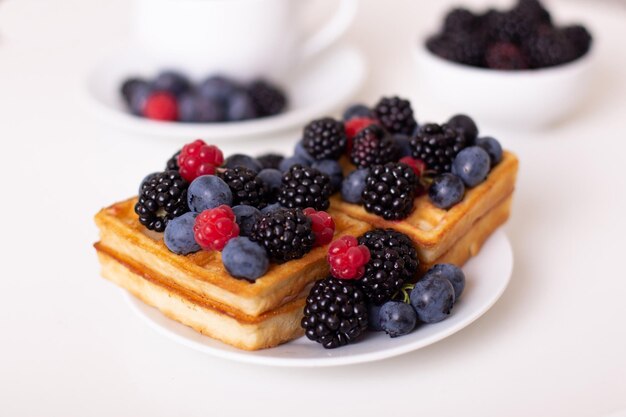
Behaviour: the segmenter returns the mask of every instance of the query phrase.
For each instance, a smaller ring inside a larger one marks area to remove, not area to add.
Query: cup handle
[[[325,25],[315,33],[309,36],[302,44],[300,57],[304,60],[311,58],[329,47],[343,35],[349,27],[353,20],[358,9],[358,0],[341,0],[338,8],[335,13]]]

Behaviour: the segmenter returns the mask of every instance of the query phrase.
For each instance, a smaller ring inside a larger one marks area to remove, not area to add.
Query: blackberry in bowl
[[[461,108],[472,109],[472,115],[496,125],[528,129],[543,127],[562,120],[582,103],[590,89],[594,59],[592,35],[583,25],[556,25],[549,11],[537,0],[518,0],[510,10],[490,10],[478,13],[465,9],[454,9],[447,14],[439,30],[420,36],[415,54],[418,74],[423,91],[452,111]]]

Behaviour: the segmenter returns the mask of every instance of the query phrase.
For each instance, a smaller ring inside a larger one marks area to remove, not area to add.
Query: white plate
[[[259,136],[303,125],[314,118],[327,114],[347,103],[364,82],[366,75],[366,64],[362,55],[356,48],[346,47],[331,50],[300,67],[282,81],[290,100],[290,105],[285,112],[275,116],[247,121],[223,123],[184,123],[156,121],[132,115],[128,112],[119,92],[120,86],[124,79],[130,76],[153,76],[158,69],[142,51],[132,47],[102,63],[87,77],[85,96],[89,109],[106,122],[131,132],[146,135],[183,139],[198,137],[215,141],[248,137],[252,135]]]
[[[368,332],[365,338],[354,344],[331,350],[327,350],[303,337],[274,348],[251,352],[240,350],[208,337],[204,336],[185,326],[162,315],[158,310],[143,303],[125,291],[125,297],[131,308],[155,330],[179,343],[199,351],[212,355],[241,362],[275,366],[307,367],[335,366],[375,361],[392,357],[416,350],[445,338],[466,327],[490,309],[503,293],[509,282],[512,273],[513,261],[513,253],[508,239],[502,230],[498,230],[488,239],[478,256],[470,260],[463,269],[466,275],[466,287],[463,294],[446,320],[435,324],[420,326],[408,335],[392,339],[383,332]]]

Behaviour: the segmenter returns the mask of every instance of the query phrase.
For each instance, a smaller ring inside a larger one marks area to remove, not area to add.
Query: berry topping
[[[189,185],[180,175],[178,171],[166,171],[164,172],[152,174],[145,178],[140,187],[140,191],[138,201],[134,208],[139,217],[139,222],[147,228],[159,232],[163,232],[168,222],[173,219],[189,211],[187,204],[187,193]]]
[[[181,152],[179,149],[167,162],[166,165],[166,170],[174,170],[179,171],[178,158]]]
[[[368,325],[368,313],[364,295],[353,282],[329,277],[315,283],[307,298],[301,325],[305,332],[306,338],[319,343],[326,349],[336,348],[356,341],[365,331]]]
[[[218,177],[213,175],[205,175],[197,178],[191,183],[188,190],[187,201],[190,210],[199,213],[205,210],[217,207],[221,205],[232,205],[233,196],[229,186],[222,180]]]
[[[193,229],[196,242],[205,250],[212,250],[221,251],[229,240],[239,235],[239,227],[235,219],[235,215],[230,207],[225,205],[206,210],[199,214],[196,218]]]
[[[385,97],[381,98],[374,108],[374,112],[376,117],[381,123],[383,127],[393,134],[398,133],[410,135],[414,132],[416,125],[411,104],[408,100],[395,96],[393,97]]]
[[[256,159],[248,155],[242,154],[232,154],[226,158],[223,164],[223,168],[229,168],[244,167],[255,172],[260,172],[263,168],[260,162]]]
[[[424,162],[420,160],[413,158],[409,156],[407,156],[400,159],[399,162],[404,164],[407,165],[412,168],[417,177],[421,177],[425,171],[426,170],[426,166]]]
[[[476,124],[472,118],[466,115],[462,114],[458,114],[451,117],[448,121],[446,125],[451,128],[455,130],[460,134],[464,136],[467,144],[473,144],[478,135],[478,128]]]
[[[240,236],[248,236],[250,235],[255,224],[259,221],[262,216],[260,210],[252,206],[246,205],[237,205],[232,207],[233,212],[236,218],[236,221],[240,228]]]
[[[473,187],[484,181],[489,172],[491,164],[489,155],[482,147],[476,146],[472,146],[461,151],[456,157],[452,166],[452,173],[458,176],[462,179],[466,186]]]
[[[373,111],[367,106],[362,104],[353,104],[344,111],[343,116],[344,123],[353,119],[358,118],[370,118],[370,119],[374,117]]]
[[[145,102],[143,109],[143,114],[146,118],[163,121],[176,121],[178,118],[178,105],[175,96],[170,93],[161,91],[156,91],[149,94]]]
[[[382,164],[397,160],[399,154],[399,150],[393,138],[381,127],[377,125],[371,125],[361,130],[355,137],[350,154],[350,158],[353,164],[360,168],[366,168],[376,164]]]
[[[503,150],[501,145],[495,138],[491,137],[481,137],[476,139],[476,145],[484,149],[488,153],[492,167],[499,163],[502,159],[503,154]]]
[[[328,176],[330,180],[332,191],[333,193],[340,189],[343,178],[343,170],[339,162],[335,160],[329,159],[322,160],[316,161],[310,166],[313,168]]]
[[[327,258],[330,268],[330,272],[335,278],[342,279],[347,279],[354,280],[362,278],[365,272],[365,265],[370,261],[370,250],[364,245],[360,245],[355,237],[351,236],[343,236],[336,240],[329,246]]]
[[[263,216],[254,226],[250,235],[251,240],[257,242],[266,249],[269,258],[272,262],[279,263],[301,258],[312,249],[315,242],[315,236],[312,230],[311,221],[300,209],[292,208],[294,209],[277,209],[272,211],[266,212]]]
[[[344,123],[344,128],[347,139],[347,149],[349,153],[352,149],[354,137],[362,130],[367,127],[373,124],[379,124],[374,118],[360,117],[358,118],[354,118],[349,120]]]
[[[193,228],[194,226],[197,213],[188,212],[173,219],[167,223],[164,234],[164,243],[171,252],[183,255],[199,251],[201,248],[195,240]]]
[[[382,217],[387,220],[400,220],[405,218],[410,214],[413,209],[414,201],[419,183],[418,179],[411,167],[402,163],[395,163],[391,162],[384,165],[376,165],[370,168],[370,172],[366,180],[366,184],[362,196],[364,207],[367,211]]]
[[[428,190],[428,194],[431,201],[434,205],[442,209],[447,209],[458,203],[463,199],[465,191],[465,186],[462,180],[457,175],[446,173],[434,178]]]
[[[233,205],[248,205],[259,208],[263,208],[267,203],[269,196],[269,189],[263,180],[257,177],[256,172],[242,166],[233,168],[229,168],[220,173],[219,176],[230,188],[233,196]]]
[[[331,242],[335,231],[335,224],[333,218],[326,211],[317,211],[310,207],[303,210],[303,212],[311,221],[311,227],[315,237],[315,242],[314,246],[322,246]]]
[[[220,149],[213,145],[208,145],[201,139],[194,140],[194,142],[184,145],[178,158],[178,163],[181,176],[186,180],[190,182],[202,175],[210,175],[214,174],[216,170],[224,161],[223,155]]]
[[[414,245],[409,237],[392,229],[375,229],[367,232],[358,239],[359,244],[367,246],[370,250],[371,258],[366,265],[364,276],[358,283],[369,300],[373,303],[379,305],[387,301],[407,282],[411,281],[416,274],[419,263]]]
[[[222,261],[224,266],[231,276],[244,279],[253,282],[258,278],[264,275],[269,266],[269,262],[266,251],[262,246],[246,237],[234,237],[228,241],[222,252]]]
[[[367,178],[369,174],[369,169],[365,168],[355,170],[348,174],[342,183],[341,190],[341,195],[343,200],[350,203],[358,204],[362,202],[362,194],[365,188]]]
[[[428,171],[437,174],[446,172],[450,172],[452,163],[457,154],[468,145],[466,135],[461,133],[456,129],[447,125],[441,125],[430,123],[420,127],[419,131],[415,137],[411,139],[411,145],[413,149],[413,157],[424,162]]]
[[[344,131],[344,127],[342,122],[327,117],[322,119],[315,120],[309,123],[304,129],[302,144],[305,150],[316,160],[329,159],[338,159],[345,151],[347,142],[346,135]]]
[[[263,169],[278,169],[280,164],[284,158],[284,156],[280,154],[272,153],[268,153],[260,156],[256,158],[261,165]]]
[[[282,206],[290,208],[296,207],[303,208],[311,207],[317,210],[326,210],[330,204],[329,200],[332,190],[329,177],[315,169],[310,167],[304,167],[300,165],[294,165],[288,171],[284,173],[278,201]]]

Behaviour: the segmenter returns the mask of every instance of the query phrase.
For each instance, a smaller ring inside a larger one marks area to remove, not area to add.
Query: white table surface
[[[521,167],[512,218],[506,227],[516,255],[513,282],[495,307],[472,326],[434,345],[397,358],[369,364],[328,369],[281,369],[240,364],[203,355],[170,341],[147,327],[125,304],[118,288],[101,279],[92,245],[98,235],[91,216],[101,207],[134,193],[143,175],[156,169],[179,145],[126,135],[104,125],[83,110],[80,98],[83,77],[100,59],[124,45],[129,31],[129,2],[7,0],[0,3],[0,142],[3,168],[0,207],[0,416],[172,416],[283,415],[306,416],[342,415],[503,416],[600,416],[626,408],[626,271],[624,267],[626,192],[626,76],[626,11],[604,3],[551,1],[557,16],[583,16],[596,34],[601,63],[594,94],[582,110],[565,123],[543,132],[492,130],[483,124],[481,131],[494,134],[520,157]],[[418,94],[410,50],[416,31],[434,20],[450,2],[366,0],[345,41],[360,44],[370,63],[370,77],[358,98],[373,103],[381,94],[400,93],[413,98],[419,120],[440,120],[449,114]],[[223,147],[226,154],[243,149],[254,154],[268,145],[251,142]],[[273,139],[271,148],[288,151],[298,132]]]

